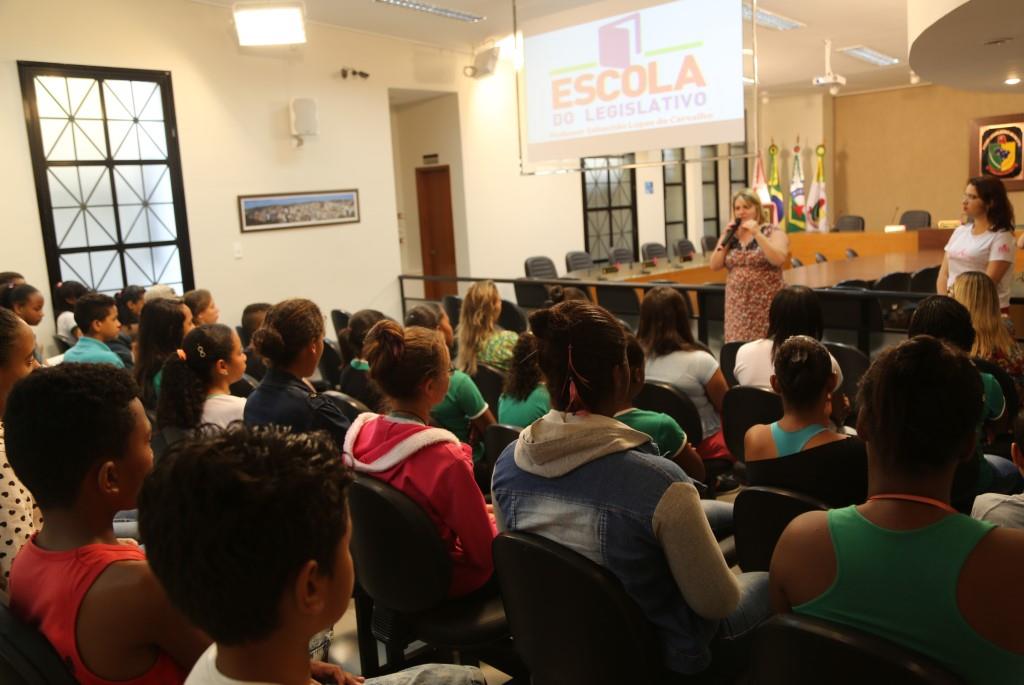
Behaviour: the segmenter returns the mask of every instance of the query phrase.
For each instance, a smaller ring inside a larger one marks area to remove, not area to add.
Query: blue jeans
[[[718,636],[723,639],[730,640],[742,638],[757,627],[772,615],[769,590],[769,574],[765,572],[749,572],[738,575],[741,594],[739,604],[732,614],[720,622]]]
[[[721,540],[733,533],[733,503],[714,500],[701,500],[701,504],[716,539]]]
[[[481,671],[475,667],[440,664],[428,664],[411,668],[396,673],[366,680],[364,685],[486,685],[486,681]]]
[[[993,474],[993,480],[989,491],[1004,494],[1015,494],[1020,493],[1024,484],[1019,470],[1011,460],[999,456],[984,454],[984,458],[992,468]]]

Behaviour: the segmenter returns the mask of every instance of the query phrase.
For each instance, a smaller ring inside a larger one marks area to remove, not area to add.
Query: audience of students
[[[866,374],[859,390],[857,432],[867,440],[870,496],[862,505],[801,515],[787,527],[775,549],[771,565],[771,591],[775,611],[808,615],[871,633],[928,656],[970,683],[1018,683],[1024,670],[1024,595],[1006,589],[1015,587],[1024,561],[1024,532],[1002,528],[958,514],[950,504],[950,493],[958,464],[973,453],[977,424],[982,416],[982,381],[964,352],[924,334],[882,352]]]
[[[224,324],[205,324],[191,330],[183,339],[181,349],[164,363],[162,388],[157,407],[157,426],[186,430],[195,428],[204,423],[225,427],[236,421],[242,421],[246,399],[231,395],[230,386],[242,378],[246,365],[246,357],[236,332]]]
[[[73,346],[77,341],[81,331],[75,319],[75,304],[79,298],[90,291],[83,283],[75,281],[65,281],[57,284],[55,291],[55,298],[54,307],[56,314],[56,335],[69,346]]]
[[[297,432],[326,430],[339,445],[343,444],[349,421],[333,401],[317,393],[308,379],[315,373],[324,347],[324,317],[318,306],[308,299],[289,299],[276,304],[266,313],[263,324],[254,332],[252,341],[255,352],[268,362],[269,368],[258,386],[247,399],[244,412],[244,421],[249,426],[271,425],[286,426]]]
[[[339,385],[340,391],[358,400],[377,413],[383,413],[387,411],[382,394],[369,377],[369,365],[363,355],[365,339],[368,332],[376,323],[386,318],[382,312],[368,309],[355,312],[350,318],[348,326],[338,333],[339,343],[342,347],[343,357],[350,360],[342,369]]]
[[[143,403],[147,410],[155,411],[161,387],[164,363],[178,352],[184,337],[193,327],[190,309],[178,300],[166,298],[156,298],[146,302],[141,312],[138,336],[136,342],[136,362],[133,368],[133,375],[141,390]]]
[[[450,356],[442,336],[435,330],[415,326],[404,329],[394,321],[382,320],[369,330],[363,350],[370,365],[370,375],[387,397],[391,410],[386,416],[369,413],[360,414],[349,428],[343,450],[357,471],[381,479],[407,495],[424,509],[434,523],[452,558],[453,565],[449,594],[453,597],[463,596],[480,589],[491,579],[493,572],[491,545],[496,532],[495,525],[475,480],[471,448],[448,430],[429,426],[430,412],[446,395],[449,385]]]
[[[134,349],[137,336],[141,312],[144,302],[145,289],[140,286],[131,285],[118,292],[114,297],[118,308],[118,318],[121,326],[118,336],[106,344],[120,358],[127,368],[134,368]]]
[[[187,292],[182,298],[184,302],[189,308],[192,313],[193,319],[195,325],[210,324],[216,324],[219,320],[219,310],[209,290],[201,289],[197,289]]]
[[[1024,494],[1007,495],[996,493],[984,493],[976,496],[971,513],[972,517],[999,525],[1014,528],[1024,528]],[[1024,476],[1024,412],[1017,415],[1014,421],[1014,440],[1011,446],[1012,462]]]
[[[467,292],[462,304],[456,333],[458,340],[458,354],[455,365],[471,376],[476,375],[478,363],[486,364],[504,372],[508,370],[517,336],[515,332],[498,329],[497,324],[502,309],[502,300],[495,284],[491,281],[480,281],[472,285]]]
[[[666,668],[683,674],[704,671],[711,663],[712,643],[719,639],[734,640],[752,631],[768,614],[766,573],[733,575],[724,559],[693,483],[680,467],[656,453],[649,437],[612,418],[626,400],[630,388],[624,329],[604,308],[576,300],[532,313],[529,324],[539,343],[539,364],[548,383],[553,411],[524,429],[517,442],[506,448],[498,459],[493,478],[494,509],[500,528],[538,533],[568,547],[612,571],[652,623],[661,639]]]
[[[7,399],[15,383],[35,370],[39,365],[34,355],[35,338],[29,326],[11,311],[0,308],[0,479],[4,485],[0,492],[0,603],[8,604],[8,581],[11,565],[20,548],[41,525],[40,512],[30,495],[14,473],[6,454],[3,417]]]
[[[503,424],[524,427],[540,418],[550,410],[550,395],[541,373],[537,358],[537,340],[531,333],[527,332],[520,335],[513,350],[513,355],[502,393],[499,399],[498,422]]]
[[[118,310],[114,298],[100,293],[87,293],[77,298],[74,314],[77,329],[80,335],[76,343],[64,355],[63,363],[99,363],[108,364],[118,368],[125,368],[124,362],[108,345],[118,337],[121,327],[118,315]]]
[[[717,360],[694,338],[690,325],[689,308],[683,296],[673,287],[659,286],[648,291],[643,299],[637,337],[647,357],[646,376],[650,380],[668,383],[692,400],[700,415],[703,433],[702,441],[694,448],[703,459],[733,459],[726,446],[721,428],[722,402],[728,387]]]
[[[266,367],[259,355],[255,352],[252,342],[253,335],[262,325],[266,315],[272,305],[268,303],[261,302],[247,305],[242,312],[241,325],[244,335],[245,352],[247,357],[246,374],[260,381],[266,373]]]

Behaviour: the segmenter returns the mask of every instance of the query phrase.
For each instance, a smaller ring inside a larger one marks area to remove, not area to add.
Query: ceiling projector
[[[828,87],[830,94],[834,96],[838,94],[842,86],[846,85],[846,78],[841,75],[833,73],[831,67],[831,40],[825,40],[825,65],[826,71],[825,75],[814,77],[812,81],[813,86]]]

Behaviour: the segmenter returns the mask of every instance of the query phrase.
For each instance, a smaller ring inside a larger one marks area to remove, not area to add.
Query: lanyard
[[[917,495],[897,493],[887,493],[870,496],[867,501],[884,500],[897,500],[914,502],[937,508],[950,513],[958,513],[956,509],[944,502],[931,498]]]

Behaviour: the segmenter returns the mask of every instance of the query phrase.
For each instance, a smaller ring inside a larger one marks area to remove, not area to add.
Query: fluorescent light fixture
[[[306,36],[304,24],[304,9],[302,3],[249,4],[240,3],[233,5],[234,22],[240,46],[259,46],[290,45],[306,43]]]
[[[754,19],[758,25],[767,28],[780,31],[785,31],[806,27],[804,23],[783,16],[760,8],[758,8],[756,15]],[[742,7],[743,17],[745,21],[751,20],[753,13],[752,7],[744,3]]]
[[[412,0],[375,0],[375,2],[410,9],[435,15],[450,19],[466,22],[474,23],[486,20],[485,16],[477,15],[467,12],[442,7]]]
[[[1011,86],[1021,84],[1021,78],[1017,77],[1010,77],[1005,79],[1004,83]]]
[[[837,51],[852,57],[876,66],[891,66],[899,63],[899,59],[861,45],[843,48]]]

